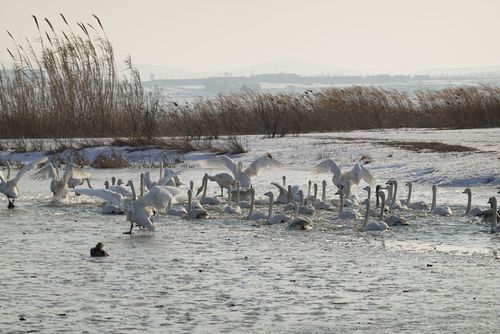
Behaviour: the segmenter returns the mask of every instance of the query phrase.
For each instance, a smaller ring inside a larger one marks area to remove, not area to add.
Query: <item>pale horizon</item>
[[[68,1],[22,1],[14,2],[1,0],[0,17],[0,63],[7,65],[12,63],[6,49],[15,47],[6,30],[10,31],[21,46],[26,44],[25,37],[33,40],[39,35],[31,15],[37,16],[40,23],[46,16],[59,29],[63,28],[60,12],[75,27],[76,22],[95,23],[94,14],[99,17],[114,48],[118,65],[130,54],[133,63],[170,67],[193,73],[227,72],[250,69],[257,64],[270,63],[285,59],[315,65],[318,73],[346,72],[404,74],[446,69],[500,67],[500,40],[497,35],[500,30],[500,2],[491,0],[471,1],[397,1],[393,0],[344,2],[323,0],[303,1],[241,1],[233,0],[197,1],[95,1],[78,2]]]

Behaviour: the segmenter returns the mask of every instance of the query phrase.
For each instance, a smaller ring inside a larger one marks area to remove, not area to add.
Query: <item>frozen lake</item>
[[[20,181],[21,195],[14,210],[8,210],[5,197],[0,198],[0,222],[3,228],[0,238],[0,248],[3,254],[0,270],[0,332],[82,332],[145,333],[284,332],[299,333],[347,332],[376,333],[398,332],[497,333],[500,326],[498,288],[500,236],[489,234],[489,225],[463,217],[466,204],[465,185],[473,189],[473,206],[487,208],[487,199],[497,193],[500,133],[498,129],[483,130],[415,130],[369,131],[311,135],[270,140],[248,137],[249,153],[235,159],[247,163],[266,151],[287,165],[287,170],[266,170],[253,181],[258,197],[269,190],[277,190],[268,184],[286,174],[290,183],[305,187],[308,180],[319,183],[325,178],[329,182],[327,197],[336,201],[330,175],[313,175],[310,168],[325,158],[333,158],[349,168],[362,154],[369,154],[373,161],[366,166],[382,184],[391,177],[400,180],[399,198],[405,198],[404,180],[414,181],[413,200],[431,201],[431,184],[438,183],[438,202],[450,206],[455,213],[450,217],[436,217],[424,212],[401,212],[413,225],[375,233],[359,233],[362,221],[339,221],[336,212],[321,211],[313,216],[314,228],[310,231],[288,231],[283,224],[270,226],[248,221],[221,212],[223,207],[210,209],[211,219],[189,220],[159,214],[155,216],[156,233],[135,230],[132,235],[121,234],[129,228],[124,216],[103,215],[97,201],[87,197],[74,197],[65,205],[51,205],[48,182],[37,182],[25,177]],[[478,152],[415,152],[373,143],[395,140],[429,140],[475,147]],[[99,187],[113,175],[137,181],[140,172],[150,170],[137,168],[124,170],[92,170],[94,187]],[[182,168],[181,180],[187,184],[192,179],[199,186],[204,170],[197,165],[198,154],[184,156],[190,168]],[[88,250],[101,240],[111,256],[104,258],[91,258]],[[214,183],[210,183],[209,193],[213,195],[219,191]],[[359,187],[356,192],[361,199],[365,194]],[[258,209],[266,213],[267,207],[259,205]]]

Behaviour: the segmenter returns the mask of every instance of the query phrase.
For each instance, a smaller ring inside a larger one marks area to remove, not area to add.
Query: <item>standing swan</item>
[[[11,169],[10,165],[7,161],[7,170],[8,168],[7,176],[4,176],[0,170],[0,192],[7,196],[8,202],[8,208],[11,209],[15,207],[14,203],[15,199],[19,197],[20,193],[19,191],[18,184],[19,180],[27,173],[32,170],[40,163],[46,160],[46,158],[42,158],[33,161],[22,168],[19,171],[13,179],[10,179]]]
[[[448,206],[444,206],[436,207],[436,200],[437,186],[433,184],[432,189],[432,198],[431,213],[435,215],[445,216],[449,216],[453,215],[451,210]]]

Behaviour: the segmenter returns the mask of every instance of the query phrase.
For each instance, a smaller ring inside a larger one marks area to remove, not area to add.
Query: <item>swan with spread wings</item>
[[[339,189],[343,186],[345,194],[350,194],[352,185],[358,185],[362,180],[366,182],[370,186],[374,187],[376,183],[375,179],[369,171],[364,167],[358,163],[349,171],[343,171],[335,161],[331,159],[328,159],[316,165],[313,169],[313,174],[326,173],[333,173],[332,181]]]
[[[199,164],[204,168],[211,167],[215,168],[220,167],[225,167],[229,169],[234,176],[235,181],[239,181],[242,188],[248,190],[252,184],[252,179],[258,175],[261,170],[265,168],[276,169],[280,169],[284,168],[284,164],[272,158],[271,154],[267,154],[258,158],[254,161],[244,170],[242,162],[237,162],[225,155],[218,156],[203,161]]]

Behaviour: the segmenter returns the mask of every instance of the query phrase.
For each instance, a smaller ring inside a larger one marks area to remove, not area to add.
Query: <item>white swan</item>
[[[282,204],[286,204],[288,201],[288,195],[289,197],[288,189],[286,186],[275,182],[272,182],[271,185],[273,185],[277,187],[279,191],[279,194],[276,199],[276,202]],[[284,180],[286,180],[286,179],[283,175]]]
[[[281,223],[288,223],[292,218],[284,214],[279,214],[273,215],[273,210],[274,194],[270,191],[264,194],[264,195],[269,197],[269,209],[267,219],[266,218],[267,223],[271,225]]]
[[[385,193],[382,191],[380,191],[381,206],[380,211],[379,220],[384,221],[390,226],[406,226],[410,225],[410,224],[406,218],[393,214],[389,215],[388,217],[384,217],[385,209],[384,210],[385,204]]]
[[[213,176],[209,175],[207,177],[209,181],[213,181],[217,183],[220,188],[221,192],[221,197],[223,197],[223,189],[227,189],[229,192],[229,188],[234,185],[234,179],[230,174],[226,173],[217,173],[219,174],[211,175]]]
[[[295,202],[295,208],[294,217],[289,223],[287,227],[288,229],[293,230],[311,230],[313,226],[313,225],[312,221],[307,218],[299,216],[298,217],[299,204]]]
[[[431,213],[435,215],[445,216],[449,216],[453,214],[451,210],[448,206],[444,206],[436,207],[436,200],[437,186],[433,184],[432,189],[432,196]]]
[[[255,211],[255,192],[254,188],[251,187],[249,190],[251,198],[250,202],[251,204],[248,214],[246,218],[248,220],[256,220],[254,221],[260,220],[264,220],[268,217],[265,214],[259,211]]]
[[[300,204],[298,213],[303,214],[311,215],[315,213],[315,209],[313,206],[309,205],[305,205],[304,200],[304,195],[302,190],[299,190],[299,198],[300,198],[299,202]]]
[[[408,187],[408,193],[406,202],[404,203],[407,207],[412,209],[413,210],[422,210],[426,211],[429,210],[429,205],[422,201],[413,202],[411,201],[412,189],[412,182],[409,181],[404,184]]]
[[[333,172],[332,182],[339,188],[343,185],[345,190],[345,194],[351,194],[351,189],[352,185],[358,185],[362,180],[371,186],[375,186],[375,179],[369,171],[364,167],[358,163],[349,171],[344,171],[339,167],[335,161],[331,159],[328,159],[316,165],[313,169],[313,174],[326,173]]]
[[[239,201],[235,201],[237,202],[233,205],[231,202],[231,197],[232,195],[231,188],[229,192],[228,190],[228,201],[226,207],[224,208],[224,212],[231,214],[241,214],[241,209],[239,205]]]
[[[168,215],[172,215],[184,217],[187,216],[188,212],[187,211],[184,207],[174,208],[171,206],[171,202],[173,201],[169,200],[167,208],[165,212]]]
[[[124,214],[125,207],[123,207],[124,199],[132,197],[126,197],[119,193],[108,189],[97,189],[89,188],[87,189],[72,189],[71,191],[78,195],[84,195],[92,197],[97,197],[105,200],[106,202],[102,209],[104,213],[109,214]],[[105,186],[107,182],[106,180]]]
[[[468,197],[466,210],[464,215],[467,216],[478,216],[480,215],[482,211],[481,209],[476,207],[476,208],[471,209],[472,197],[472,193],[470,188],[464,188],[466,189],[462,192],[468,195],[466,196]]]
[[[364,201],[364,204],[366,204],[366,209],[364,221],[361,231],[365,232],[372,231],[382,231],[390,229],[386,222],[382,220],[373,221],[369,221],[370,202],[369,198]]]
[[[50,185],[50,189],[53,194],[53,200],[57,202],[66,201],[68,197],[70,190],[68,186],[68,181],[70,177],[82,178],[82,175],[86,175],[85,173],[74,169],[74,165],[72,163],[68,163],[65,170],[64,174],[60,177],[58,168],[49,162],[42,168],[31,176],[32,180],[41,181],[52,179]],[[90,182],[89,185],[90,188]]]
[[[344,193],[342,189],[342,185],[338,191],[337,191],[336,195],[339,195],[340,199],[339,211],[338,218],[344,220],[352,220],[359,219],[359,215],[356,212],[347,210],[344,209]]]
[[[7,197],[8,201],[8,208],[11,209],[15,207],[14,202],[19,197],[20,193],[18,186],[19,180],[27,173],[34,169],[39,163],[44,162],[47,158],[42,158],[33,161],[20,169],[14,178],[10,179],[11,169],[9,162],[6,162],[7,168],[7,174],[5,177],[0,170],[0,193],[2,193]]]
[[[222,202],[219,198],[215,197],[211,197],[207,196],[208,175],[206,172],[202,180],[202,185],[198,190],[196,196],[202,191],[202,195],[199,201],[202,205],[220,205]]]
[[[496,213],[494,214],[492,214],[491,220],[491,224],[490,233],[499,233],[500,231],[500,225],[497,224],[497,218],[498,220],[497,213],[497,201],[496,197],[490,197],[488,201],[488,204],[492,205],[491,206],[492,213]]]
[[[145,197],[137,197],[133,182],[132,180],[129,180],[126,186],[130,186],[132,191],[133,197],[125,200],[124,205],[126,214],[126,218],[130,223],[130,230],[122,233],[127,234],[131,234],[134,226],[134,223],[147,229],[151,231],[155,231],[155,227],[153,223],[152,218],[155,214],[154,208]]]
[[[318,199],[315,206],[317,209],[324,210],[328,210],[328,211],[333,209],[331,205],[327,202],[326,197],[326,192],[327,182],[328,181],[324,180],[322,182],[322,195],[320,200]]]
[[[239,181],[242,188],[249,189],[252,184],[252,179],[258,175],[261,170],[265,168],[280,169],[284,168],[284,165],[280,162],[272,158],[273,157],[269,154],[258,158],[250,164],[250,166],[244,170],[241,161],[237,163],[232,159],[225,155],[219,156],[200,162],[201,167],[226,167],[231,171],[234,177],[235,181]]]
[[[385,183],[391,186],[392,186],[393,191],[391,200],[387,204],[390,210],[404,210],[408,209],[408,207],[402,204],[400,200],[397,197],[398,184],[397,180],[393,179],[392,179]]]
[[[192,189],[189,189],[188,192],[187,218],[190,219],[204,219],[209,218],[209,216],[208,211],[204,209],[201,207],[195,207],[192,202]]]
[[[92,188],[90,184],[90,179],[93,175],[87,171],[84,171],[80,168],[76,169],[74,165],[73,167],[74,171],[70,177],[68,179],[67,184],[68,182],[68,187],[74,189],[78,186],[84,184],[82,183],[87,182],[88,188]]]

